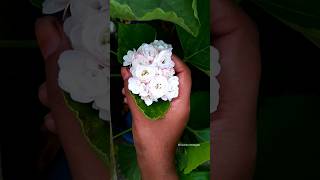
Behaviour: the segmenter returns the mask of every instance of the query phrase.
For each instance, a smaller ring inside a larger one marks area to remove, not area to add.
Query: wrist
[[[178,178],[176,171],[174,160],[174,156],[162,156],[158,154],[149,154],[151,155],[143,154],[144,155],[140,154],[141,155],[137,155],[137,159],[141,174],[142,179],[149,179],[151,178],[155,180],[159,179],[160,180],[164,179],[173,180],[177,180]]]

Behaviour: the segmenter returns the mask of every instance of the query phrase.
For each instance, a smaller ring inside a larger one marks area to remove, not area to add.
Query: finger
[[[56,18],[52,17],[45,17],[37,19],[35,26],[37,40],[41,51],[43,56],[45,59],[47,58],[57,50],[60,45],[61,41],[61,36],[58,27],[59,22],[58,22]]]
[[[46,115],[44,119],[45,120],[44,123],[45,126],[50,132],[55,133],[56,133],[56,127],[54,119],[51,113],[50,113]]]
[[[124,98],[124,103],[127,104],[127,98]]]
[[[64,101],[61,89],[58,86],[57,78],[58,76],[58,67],[57,62],[61,53],[65,50],[71,48],[67,38],[64,33],[61,25],[55,18],[51,17],[45,17],[37,20],[35,27],[36,35],[38,43],[42,53],[45,60],[46,78],[47,82],[46,86],[48,91],[47,96],[50,103],[55,104],[63,104]]]
[[[187,65],[178,57],[175,55],[173,55],[172,58],[175,64],[175,67],[174,67],[176,74],[179,78],[179,97],[183,98],[184,99],[188,99],[190,98],[191,86],[192,82],[191,77],[191,72]]]
[[[46,83],[43,83],[39,88],[38,92],[38,96],[41,103],[46,106],[49,107],[48,99],[47,94],[47,92]]]
[[[124,82],[124,90],[125,94],[126,104],[128,104],[128,105],[133,116],[134,117],[138,117],[136,116],[140,117],[141,113],[134,100],[134,98],[130,92],[128,88],[128,82],[127,78]]]
[[[122,67],[121,70],[121,74],[124,81],[129,79],[131,76],[131,74],[128,68],[124,67]]]
[[[123,87],[122,90],[122,94],[125,95],[125,91]]]

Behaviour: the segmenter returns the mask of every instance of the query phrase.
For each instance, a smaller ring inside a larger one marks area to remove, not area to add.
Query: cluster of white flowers
[[[92,108],[99,110],[99,117],[104,120],[110,120],[110,105],[109,103],[110,97],[109,93],[110,89],[109,85],[110,79],[109,72],[110,74],[108,52],[110,48],[109,37],[109,26],[107,17],[108,9],[108,5],[106,0],[45,0],[43,4],[43,14],[50,14],[65,10],[68,8],[70,12],[70,16],[66,18],[63,25],[64,31],[70,40],[73,49],[65,51],[61,54],[58,62],[60,67],[58,83],[61,88],[70,94],[72,99],[78,102],[85,103],[92,103]]]
[[[219,87],[220,89],[219,83],[216,77],[220,72],[219,56],[219,52],[217,49],[212,46],[210,46],[210,113],[212,113],[216,111],[219,101]]]
[[[157,102],[159,98],[166,101],[170,101],[178,96],[179,88],[178,89],[179,82],[179,78],[176,76],[174,76],[175,72],[174,67],[175,65],[172,59],[172,46],[163,42],[162,40],[156,40],[149,44],[144,43],[136,50],[126,52],[128,53],[123,58],[124,62],[123,63],[124,66],[131,66],[130,71],[132,75],[128,80],[128,89],[134,94],[139,95],[146,105],[150,106],[153,102]]]

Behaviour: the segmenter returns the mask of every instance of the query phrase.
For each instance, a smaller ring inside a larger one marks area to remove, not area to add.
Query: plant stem
[[[110,49],[110,53],[114,54],[114,55],[118,56],[119,55],[115,52],[111,50]]]
[[[115,139],[133,130],[131,129],[133,128],[129,128],[129,129],[123,131],[114,136],[113,135],[113,139]]]

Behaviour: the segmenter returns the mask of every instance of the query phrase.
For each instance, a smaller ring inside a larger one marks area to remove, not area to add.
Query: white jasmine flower
[[[131,73],[141,81],[144,82],[149,82],[153,77],[154,79],[154,77],[156,73],[156,68],[151,66],[142,65],[138,65],[134,68],[131,68]]]
[[[109,24],[110,28],[110,32],[111,34],[116,32],[116,28],[115,24],[111,21],[110,22],[110,26]]]
[[[220,72],[219,57],[219,53],[217,49],[212,46],[210,46],[210,113],[212,113],[216,111],[219,101],[219,90],[220,86],[218,81],[216,77],[219,73]]]
[[[174,75],[175,73],[174,69],[172,68],[163,68],[165,69],[161,69],[159,73],[161,75],[165,76],[166,77],[170,77]]]
[[[154,47],[154,46],[144,43],[145,44],[143,44],[138,48],[137,52],[141,54],[151,62],[150,64],[151,64],[153,60],[158,53],[157,49],[155,48]]]
[[[168,90],[168,83],[167,78],[166,78],[163,76],[157,76],[153,78],[147,86],[149,90],[151,95],[157,99],[160,98],[166,94]]]
[[[123,61],[123,66],[127,66],[131,65],[134,58],[135,53],[135,49],[134,51],[129,50],[127,53],[128,54],[123,57],[124,63]]]
[[[172,47],[170,44],[166,44],[164,41],[160,40],[156,40],[150,44],[155,47],[158,51],[164,50],[172,48]]]
[[[144,97],[141,97],[142,101],[143,99],[145,103],[148,107],[149,106],[153,103],[153,100],[148,96]]]
[[[179,81],[178,77],[174,76],[175,73],[174,68],[174,63],[172,60],[172,46],[161,41],[156,40],[150,44],[145,43],[140,46],[137,51],[133,50],[128,51],[126,55],[123,58],[124,62],[123,63],[124,66],[130,66],[131,64],[130,70],[132,77],[128,81],[128,89],[134,94],[138,94],[148,107],[150,105],[154,102],[157,102],[159,98],[170,101],[174,98],[178,97],[179,87],[178,89]]]
[[[110,88],[108,84],[110,80],[109,71],[109,58],[108,54],[110,48],[109,37],[110,28],[108,23],[107,15],[109,10],[107,0],[45,0],[43,4],[43,13],[50,14],[65,10],[68,6],[70,9],[70,16],[65,19],[63,26],[64,31],[70,40],[72,45],[73,50],[69,50],[62,53],[58,61],[60,70],[58,80],[59,85],[64,91],[68,92],[73,100],[78,102],[85,103],[93,102],[92,107],[95,109],[99,110],[99,117],[104,120],[110,120],[110,115],[109,94]]]
[[[62,53],[59,58],[58,62],[60,70],[59,72],[58,81],[59,85],[64,91],[69,92],[72,99],[78,102],[85,103],[94,102],[96,107],[106,110],[109,109],[109,87],[108,85],[109,81],[109,77],[108,75],[109,71],[108,67],[102,65],[94,59],[94,57],[87,53],[81,51],[73,50],[67,50]]]
[[[96,110],[99,110],[99,118],[103,120],[110,121],[111,119],[111,114],[110,109],[103,109],[97,106],[95,102],[93,103],[92,104],[92,108]],[[107,100],[104,101],[107,102]],[[109,105],[108,106],[109,108]]]
[[[136,52],[134,56],[134,60],[133,60],[131,65],[133,66],[131,67],[135,67],[139,65],[151,65],[153,61],[148,59],[146,58],[148,57],[143,56],[143,55]]]
[[[154,62],[155,63],[161,68],[172,68],[174,67],[174,63],[171,58],[172,54],[172,48],[168,48],[170,49],[163,50],[155,57]]]
[[[107,10],[108,10],[107,5],[107,1],[105,0],[71,0],[70,4],[70,8],[71,16],[73,16],[79,21],[85,20],[88,17],[92,15],[103,14],[106,16]]]
[[[42,12],[45,14],[52,14],[56,13],[65,9],[70,1],[71,0],[45,0],[42,4]]]
[[[109,30],[106,17],[104,14],[90,14],[82,24],[77,23],[74,17],[67,18],[64,24],[64,31],[69,37],[73,48],[79,50],[86,51],[94,56],[101,61],[106,61],[110,44],[109,41]]]
[[[134,94],[139,94],[142,89],[141,85],[142,85],[141,81],[138,78],[134,77],[130,77],[128,80],[128,89]]]

